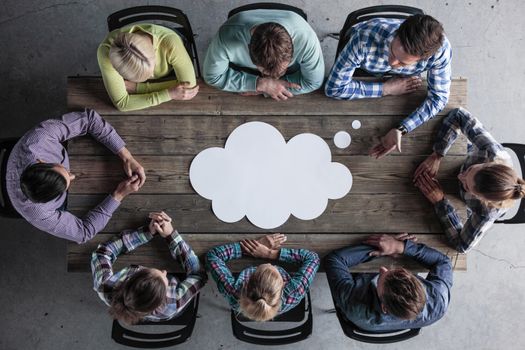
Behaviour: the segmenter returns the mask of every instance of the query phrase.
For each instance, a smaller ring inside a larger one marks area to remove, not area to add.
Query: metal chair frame
[[[241,12],[260,9],[279,10],[291,11],[296,13],[302,17],[307,21],[307,16],[305,12],[301,9],[296,7],[284,4],[267,2],[259,2],[261,3],[256,3],[244,5],[233,9],[228,13],[228,18]]]
[[[313,327],[313,321],[311,297],[308,291],[307,296],[294,308],[283,314],[279,315],[272,320],[266,322],[296,322],[305,321],[298,326],[292,328],[280,330],[263,330],[249,327],[240,322],[254,322],[247,319],[239,320],[242,316],[231,310],[231,320],[233,333],[236,338],[242,341],[254,344],[263,345],[282,345],[289,344],[301,341],[305,339],[311,335]]]
[[[6,180],[7,169],[7,165],[9,157],[13,148],[16,144],[20,138],[6,138],[0,140],[0,157],[1,161],[0,166],[0,185],[1,189],[0,196],[0,217],[9,218],[21,218],[21,216],[16,210],[13,206],[7,192],[7,184]]]
[[[344,333],[349,338],[362,342],[376,344],[388,344],[407,340],[420,334],[421,328],[379,332],[374,332],[361,329],[352,322],[346,319],[343,313],[336,305],[335,300],[333,300],[335,309],[331,310],[331,312],[335,312]]]
[[[502,146],[511,149],[517,156],[520,165],[522,176],[525,174],[525,144],[509,143],[503,143]],[[520,204],[518,210],[514,216],[508,219],[498,220],[494,223],[513,224],[520,224],[525,223],[525,199],[521,199]]]
[[[117,320],[113,320],[112,331],[112,339],[116,342],[128,346],[139,348],[159,348],[177,345],[186,342],[192,334],[195,324],[197,316],[199,301],[199,293],[193,299],[180,314],[169,320],[160,322],[141,321],[136,325],[151,325],[155,326],[162,325],[184,325],[185,327],[174,331],[162,333],[143,333],[128,329]]]

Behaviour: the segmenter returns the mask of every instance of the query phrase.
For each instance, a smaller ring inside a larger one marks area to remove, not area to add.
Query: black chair
[[[507,143],[503,143],[502,146],[511,149],[516,155],[519,161],[520,166],[522,175],[521,176],[523,177],[525,173],[525,144]],[[498,220],[497,219],[496,223],[512,224],[518,224],[525,223],[525,199],[521,199],[520,204],[518,210],[514,216],[508,219]]]
[[[362,342],[376,344],[386,344],[398,342],[410,339],[420,334],[421,328],[400,330],[398,331],[372,332],[360,328],[346,318],[342,312],[336,305],[334,300],[335,309],[330,311],[336,313],[338,320],[345,335],[350,338]]]
[[[313,323],[312,308],[310,293],[308,292],[306,297],[294,308],[283,314],[279,315],[272,320],[263,323],[285,322],[296,323],[303,322],[299,325],[291,328],[279,330],[268,330],[249,327],[247,323],[256,323],[231,310],[231,320],[233,333],[236,338],[245,342],[261,345],[282,345],[294,343],[305,339],[312,334]]]
[[[121,10],[109,15],[107,19],[109,32],[129,24],[139,22],[159,22],[169,28],[179,33],[183,40],[187,51],[192,59],[196,70],[197,77],[201,77],[201,73],[199,60],[196,46],[194,38],[196,35],[194,34],[188,18],[184,12],[175,8],[164,6],[138,6]]]
[[[155,322],[143,321],[132,327],[147,325],[148,326],[185,326],[172,332],[160,333],[144,333],[126,328],[117,320],[113,320],[112,333],[112,339],[116,342],[128,346],[139,348],[159,348],[177,345],[186,342],[192,334],[196,320],[199,302],[199,294],[197,294],[181,313],[172,319],[161,322]],[[183,279],[185,276],[181,276]]]
[[[232,16],[241,12],[252,10],[260,9],[281,10],[291,11],[296,13],[302,17],[307,21],[307,15],[303,10],[296,7],[284,4],[276,3],[260,2],[262,3],[255,3],[241,6],[231,10],[228,14],[228,18],[232,17]]]
[[[339,40],[336,52],[335,59],[336,60],[342,50],[348,42],[350,38],[351,28],[358,23],[375,18],[390,18],[405,19],[410,16],[418,14],[424,14],[423,10],[414,7],[398,5],[381,5],[379,6],[373,6],[354,11],[349,14],[339,34],[335,33],[330,36]],[[371,75],[367,72],[359,68],[355,70],[354,76],[369,76]]]
[[[16,211],[11,202],[7,192],[6,176],[8,159],[11,152],[16,143],[18,142],[19,138],[7,138],[0,140],[0,180],[1,184],[0,199],[0,217],[9,218],[21,218],[21,215]]]

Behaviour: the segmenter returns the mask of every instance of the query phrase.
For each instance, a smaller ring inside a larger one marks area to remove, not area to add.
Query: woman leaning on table
[[[198,258],[190,247],[173,227],[169,216],[163,212],[150,213],[151,222],[148,227],[125,231],[106,242],[99,245],[92,255],[91,265],[94,283],[94,289],[102,300],[110,307],[109,311],[111,316],[128,324],[134,324],[142,320],[159,321],[170,319],[178,315],[195,296],[206,283],[207,275],[201,267]],[[120,254],[127,253],[150,241],[156,233],[165,239],[172,257],[180,262],[186,274],[186,279],[180,280],[175,276],[168,276],[166,271],[147,267],[132,265],[116,272],[113,271],[113,265]]]
[[[444,120],[433,148],[434,152],[417,168],[414,177],[415,184],[432,204],[445,230],[446,235],[451,245],[460,252],[466,252],[476,245],[491,226],[499,218],[514,204],[515,200],[525,197],[525,181],[513,170],[511,158],[502,145],[497,142],[483,126],[479,120],[473,116],[465,109],[460,108],[451,111]],[[461,167],[458,177],[460,184],[460,196],[467,206],[467,220],[464,224],[452,204],[445,196],[438,182],[435,178],[439,168],[441,160],[446,154],[461,132],[469,139],[467,158]]]
[[[109,33],[103,42],[99,45],[97,53],[98,61],[105,87],[115,107],[122,111],[128,111],[142,109],[154,106],[170,100],[190,100],[197,94],[199,88],[196,84],[196,78],[192,62],[184,46],[183,41],[177,33],[162,26],[150,24],[138,24],[117,29]],[[158,82],[147,83],[147,79],[158,79],[168,76],[173,70],[175,75],[174,79]]]
[[[216,247],[207,252],[206,267],[217,284],[218,290],[225,296],[233,310],[241,313],[247,318],[257,321],[268,321],[277,315],[288,311],[298,305],[305,296],[313,280],[320,263],[318,255],[314,252],[304,249],[279,248],[281,244],[286,240],[286,236],[279,234],[272,234],[256,240],[244,240],[238,243],[231,243]],[[227,262],[234,259],[240,259],[243,255],[280,261],[301,266],[297,272],[290,274],[280,267],[268,263],[246,268],[235,278],[227,266]]]

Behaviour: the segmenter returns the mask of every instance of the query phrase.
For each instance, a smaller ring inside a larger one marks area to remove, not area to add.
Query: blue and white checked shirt
[[[451,79],[451,46],[447,38],[445,37],[441,48],[432,56],[427,59],[421,60],[414,65],[393,69],[388,62],[391,41],[395,38],[396,32],[403,20],[395,19],[377,18],[357,24],[351,30],[350,40],[341,52],[330,72],[325,87],[325,92],[328,97],[339,99],[376,98],[383,96],[383,82],[375,82],[361,81],[352,79],[355,69],[360,68],[374,74],[392,74],[406,76],[417,76],[427,70],[428,95],[425,102],[400,123],[410,132],[440,112],[447,103],[449,95]]]
[[[473,116],[465,109],[460,108],[451,111],[444,120],[433,148],[436,153],[444,157],[461,132],[467,137],[469,141],[467,158],[460,169],[461,173],[472,165],[492,162],[498,162],[513,167],[511,158],[502,145],[497,142],[483,126],[479,120]],[[472,194],[465,191],[460,184],[460,195],[467,207],[467,221],[463,224],[451,202],[445,198],[435,204],[435,210],[438,215],[450,244],[458,251],[465,253],[478,243],[483,236],[496,220],[502,216],[509,208],[503,208],[489,207]]]

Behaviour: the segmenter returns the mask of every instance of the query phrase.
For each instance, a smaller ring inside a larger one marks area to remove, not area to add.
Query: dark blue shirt
[[[350,273],[349,269],[354,266],[375,259],[368,254],[375,249],[367,245],[352,246],[334,251],[326,257],[325,266],[328,280],[336,306],[340,309],[348,320],[364,330],[375,331],[381,331],[398,330],[410,328],[418,328],[430,325],[440,319],[446,312],[450,299],[450,290],[452,286],[452,266],[449,258],[436,250],[421,244],[417,244],[410,241],[405,241],[404,255],[413,259],[430,270],[426,279],[418,277],[426,292],[426,305],[420,314],[413,320],[404,320],[382,312],[381,305],[377,293],[377,273]]]

